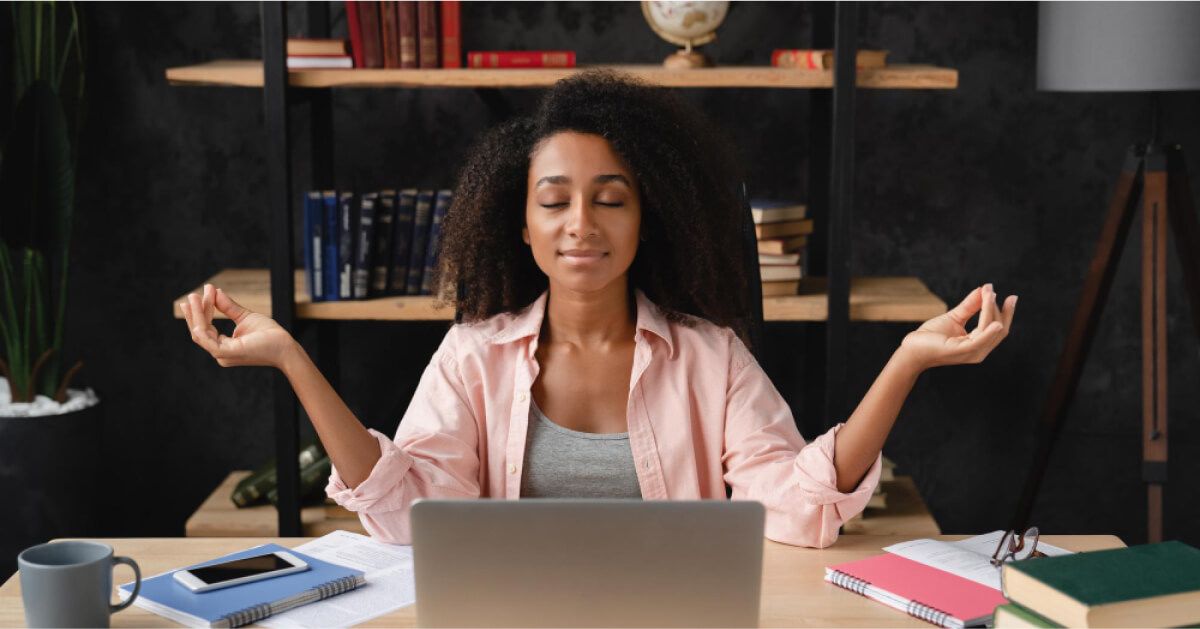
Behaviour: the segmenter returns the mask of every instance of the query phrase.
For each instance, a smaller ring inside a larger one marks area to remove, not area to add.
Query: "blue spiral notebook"
[[[321,600],[361,586],[365,583],[364,572],[323,561],[272,542],[223,556],[187,568],[209,565],[275,551],[288,551],[309,564],[310,570],[200,593],[190,591],[173,578],[174,570],[144,580],[135,605],[191,627],[239,627],[305,604]],[[132,593],[133,585],[132,581],[119,587],[123,599]]]

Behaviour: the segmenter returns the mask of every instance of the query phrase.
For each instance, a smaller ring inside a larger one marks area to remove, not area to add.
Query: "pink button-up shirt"
[[[865,507],[880,476],[880,458],[851,493],[838,492],[833,457],[839,424],[807,445],[799,434],[788,406],[746,347],[731,330],[701,320],[689,327],[669,320],[638,290],[634,358],[626,409],[629,439],[643,499],[726,499],[726,482],[732,489],[732,499],[758,500],[766,507],[765,537],[793,545],[824,547],[836,541],[840,525]],[[350,489],[334,469],[326,489],[328,496],[358,515],[369,534],[386,542],[410,544],[409,506],[418,498],[519,498],[532,387],[540,370],[535,354],[547,302],[546,292],[526,309],[452,327],[431,360],[393,439],[374,430],[382,455],[367,479]]]

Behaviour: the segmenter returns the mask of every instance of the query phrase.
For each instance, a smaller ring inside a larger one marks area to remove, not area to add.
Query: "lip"
[[[566,264],[578,267],[587,267],[599,264],[600,261],[607,257],[608,253],[601,250],[573,249],[557,252]]]

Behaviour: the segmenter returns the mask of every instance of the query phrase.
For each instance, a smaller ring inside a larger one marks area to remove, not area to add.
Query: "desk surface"
[[[786,626],[905,626],[928,627],[925,623],[899,613],[883,605],[824,582],[824,566],[867,557],[879,553],[882,547],[912,538],[892,536],[846,535],[828,549],[806,549],[765,541],[760,624],[765,627]],[[113,546],[117,554],[133,557],[140,565],[144,576],[151,576],[178,567],[201,562],[216,556],[272,541],[287,547],[299,546],[310,538],[121,538],[100,540]],[[25,626],[17,573],[0,587],[0,627]],[[1044,535],[1045,541],[1068,549],[1080,551],[1119,547],[1124,544],[1114,536],[1062,536]],[[171,621],[134,606],[112,616],[112,627],[147,627],[178,626]],[[363,626],[412,627],[415,622],[415,607],[411,606],[369,622]],[[127,567],[117,568],[116,582],[125,582],[133,578]],[[961,539],[966,536],[937,536],[946,540]]]

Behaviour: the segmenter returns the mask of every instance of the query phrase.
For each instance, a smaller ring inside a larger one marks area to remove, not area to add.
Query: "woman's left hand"
[[[955,308],[926,322],[904,338],[900,349],[922,369],[944,365],[975,364],[980,362],[1007,336],[1013,320],[1017,299],[1015,295],[1007,297],[1002,310],[997,303],[997,297],[990,283],[974,290]],[[979,313],[979,319],[975,328],[968,333],[965,326],[974,313]]]

